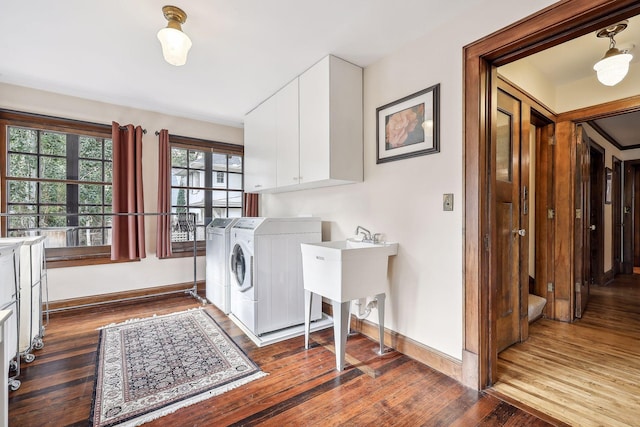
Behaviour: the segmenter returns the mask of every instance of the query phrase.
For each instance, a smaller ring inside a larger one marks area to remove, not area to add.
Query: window
[[[196,235],[198,249],[204,249],[205,227],[215,218],[242,217],[243,187],[243,164],[242,147],[212,142],[196,141],[180,137],[170,136],[171,146],[171,181],[172,229],[171,233],[172,251],[176,253],[193,251],[193,236]]]
[[[112,155],[111,130],[109,126],[95,125],[16,113],[0,112],[0,120],[3,132],[0,141],[7,160],[2,166],[2,187],[6,192],[2,199],[2,211],[9,214],[2,222],[2,235],[13,237],[36,235],[47,235],[45,243],[47,260],[51,262],[110,256],[111,230],[111,205]]]

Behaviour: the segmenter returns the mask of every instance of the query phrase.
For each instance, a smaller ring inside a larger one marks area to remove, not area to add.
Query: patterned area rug
[[[197,309],[188,311],[144,319],[137,319],[102,328],[100,335],[91,420],[93,426],[136,426],[173,412],[178,409],[212,397],[266,375],[236,345],[204,310]]]

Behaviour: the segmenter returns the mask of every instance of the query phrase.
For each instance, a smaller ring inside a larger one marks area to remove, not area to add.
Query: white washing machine
[[[292,218],[263,218],[241,218],[231,228],[230,281],[231,314],[256,336],[304,323],[304,293],[302,269],[301,243],[321,242],[321,222],[319,218],[306,217]],[[315,298],[311,318],[316,321],[322,317],[320,298]]]
[[[213,304],[226,314],[230,313],[230,291],[229,287],[230,283],[229,268],[229,255],[231,251],[230,242],[230,232],[232,227],[239,218],[216,218],[206,228],[206,299]]]

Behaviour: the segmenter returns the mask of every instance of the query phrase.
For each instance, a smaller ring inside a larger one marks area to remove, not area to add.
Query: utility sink
[[[338,302],[344,302],[385,292],[387,285],[387,279],[388,257],[398,254],[398,243],[370,243],[352,239],[346,240],[301,244],[303,269],[304,289]]]
[[[336,362],[336,369],[341,372],[345,366],[345,353],[350,317],[350,301],[374,295],[377,302],[379,336],[380,344],[378,355],[384,355],[384,317],[387,283],[388,256],[398,255],[398,243],[370,243],[352,239],[348,240],[301,244],[304,287],[305,293],[305,348],[309,349],[310,317],[312,300],[316,294],[332,300],[334,327],[334,335]]]

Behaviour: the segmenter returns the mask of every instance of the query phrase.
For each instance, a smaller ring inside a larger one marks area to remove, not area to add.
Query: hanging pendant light
[[[610,40],[609,48],[602,59],[595,64],[593,68],[596,71],[598,80],[603,84],[609,86],[613,86],[622,81],[628,72],[632,55],[625,50],[620,50],[615,47],[616,43],[613,37],[628,27],[628,21],[623,21],[614,25],[598,31],[596,35],[600,38],[608,37]]]
[[[168,63],[176,66],[180,66],[186,63],[188,52],[192,45],[192,43],[188,36],[182,30],[181,25],[186,21],[187,15],[182,9],[174,6],[164,6],[162,9],[164,15],[168,22],[167,26],[158,31],[157,36],[162,46],[162,50],[164,58]]]

